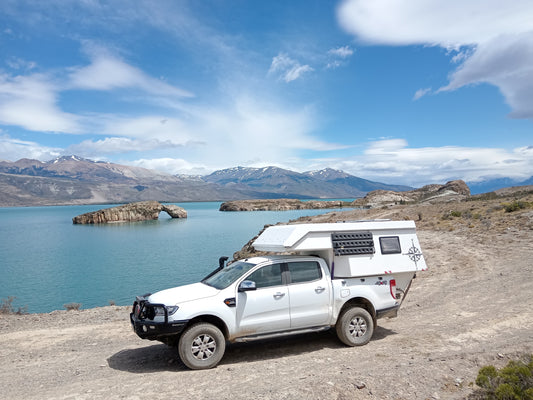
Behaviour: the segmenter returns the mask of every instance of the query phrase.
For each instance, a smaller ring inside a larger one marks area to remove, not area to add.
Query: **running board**
[[[249,342],[264,339],[276,338],[289,336],[297,334],[303,334],[308,333],[319,332],[324,331],[330,329],[330,326],[320,326],[322,327],[317,327],[285,331],[280,332],[265,334],[261,334],[236,338],[234,341],[237,342]]]

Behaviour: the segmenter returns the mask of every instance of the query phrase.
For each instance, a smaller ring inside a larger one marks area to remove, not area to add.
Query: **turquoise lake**
[[[111,301],[119,305],[130,305],[137,295],[198,281],[217,267],[220,255],[230,257],[260,231],[265,224],[287,221],[303,216],[321,214],[332,210],[304,210],[273,212],[219,212],[220,202],[201,202],[197,203],[174,203],[188,210],[188,219],[172,219],[163,211],[157,221],[100,225],[73,225],[72,218],[77,215],[113,205],[100,205],[11,208],[0,208],[0,299],[6,299],[10,296],[15,296],[14,307],[27,307],[28,313],[42,313],[64,308],[67,303],[82,303],[81,309],[109,305]]]

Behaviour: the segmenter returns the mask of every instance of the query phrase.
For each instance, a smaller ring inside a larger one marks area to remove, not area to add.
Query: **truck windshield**
[[[226,288],[240,277],[245,273],[255,266],[256,264],[244,262],[245,261],[238,261],[233,263],[222,269],[213,275],[202,281],[202,283],[206,284],[220,290]]]

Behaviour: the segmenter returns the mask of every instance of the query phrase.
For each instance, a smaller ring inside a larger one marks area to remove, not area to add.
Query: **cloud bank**
[[[437,92],[456,90],[462,87],[482,83],[487,83],[498,87],[512,110],[510,117],[533,119],[533,17],[533,2],[525,0],[503,2],[499,0],[396,0],[344,0],[337,9],[337,16],[341,27],[361,41],[370,44],[395,45],[420,45],[439,46],[448,50],[453,54],[452,62],[460,64],[450,75],[448,85],[441,87]]]
[[[335,163],[338,168],[357,176],[362,176],[368,179],[382,181],[390,183],[400,181],[406,184],[417,187],[430,183],[444,183],[449,180],[460,179],[471,182],[475,182],[504,177],[509,177],[518,181],[523,181],[531,177],[533,172],[533,146],[516,148],[510,151],[504,149],[494,148],[449,146],[439,147],[424,147],[418,148],[410,147],[405,139],[389,139],[369,143],[362,154],[350,160],[327,160],[331,164]],[[317,166],[325,162],[321,160]]]

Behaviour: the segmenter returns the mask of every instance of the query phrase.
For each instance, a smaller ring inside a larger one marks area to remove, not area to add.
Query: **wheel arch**
[[[360,307],[364,309],[369,312],[372,318],[375,326],[377,320],[377,316],[375,308],[371,301],[363,297],[354,297],[344,303],[339,312],[339,316],[348,309],[354,307]]]
[[[227,326],[225,322],[219,317],[212,315],[207,314],[205,315],[200,315],[193,318],[188,322],[187,326],[190,326],[196,323],[203,322],[210,323],[220,329],[226,339],[230,338],[229,337],[229,331]]]

